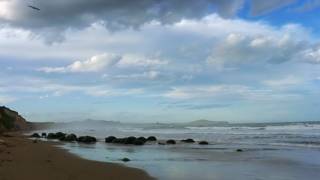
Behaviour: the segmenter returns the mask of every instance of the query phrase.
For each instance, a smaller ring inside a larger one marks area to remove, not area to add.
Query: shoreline
[[[123,179],[142,180],[155,179],[144,171],[140,169],[124,166],[120,164],[100,162],[84,159],[78,156],[72,154],[66,150],[54,146],[54,143],[50,142],[40,141],[35,142],[24,135],[18,134],[10,134],[11,137],[0,136],[0,180],[40,179],[53,180],[83,180],[92,179],[96,180],[109,179]]]

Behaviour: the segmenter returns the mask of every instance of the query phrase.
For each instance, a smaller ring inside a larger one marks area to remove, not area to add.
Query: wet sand
[[[86,180],[90,179],[94,180],[111,179],[119,180],[123,179],[138,180],[142,180],[153,179],[147,173],[141,170],[112,163],[106,163],[87,160],[83,159],[71,154],[64,150],[54,146],[52,142],[37,141],[36,143],[29,139],[21,135],[14,134],[12,137],[6,137],[0,136],[0,180],[18,180],[29,179],[38,180],[42,179],[49,180]]]

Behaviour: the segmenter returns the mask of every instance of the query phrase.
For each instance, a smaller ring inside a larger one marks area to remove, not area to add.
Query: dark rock
[[[56,138],[60,140],[63,140],[65,138],[66,134],[61,132],[57,132],[56,134]]]
[[[113,140],[117,139],[117,138],[113,136],[108,136],[110,137],[106,137],[105,140],[106,143],[110,143],[114,141]]]
[[[41,137],[46,138],[47,137],[47,133],[41,133]]]
[[[176,144],[176,141],[171,139],[169,140],[167,140],[166,143],[169,144]]]
[[[188,143],[192,143],[196,142],[192,139],[185,139],[180,141],[183,141],[181,142]]]
[[[55,133],[49,133],[47,136],[48,139],[57,139],[57,137]]]
[[[94,137],[90,136],[80,136],[77,140],[78,142],[87,143],[93,143],[97,141],[98,140]]]
[[[141,137],[137,138],[137,139],[144,142],[144,143],[148,140],[144,137]]]
[[[133,143],[135,145],[144,145],[145,143],[146,142],[141,139],[137,138]]]
[[[238,149],[235,151],[239,152],[243,152],[243,150],[242,149]]]
[[[31,137],[36,138],[40,138],[41,136],[37,133],[33,133],[31,136]]]
[[[74,134],[68,134],[68,136],[67,134],[63,140],[64,141],[73,142],[71,141],[76,141],[77,140],[77,136]]]
[[[201,141],[197,144],[202,145],[207,145],[210,144],[206,141]]]
[[[132,136],[128,137],[125,139],[125,144],[134,144],[134,142],[135,142],[137,138]]]
[[[125,162],[129,162],[131,160],[128,158],[123,158],[122,161]]]
[[[157,141],[157,138],[154,136],[149,136],[147,139],[147,141]]]
[[[124,142],[123,138],[117,138],[113,140],[112,143],[116,143],[119,144],[123,142]]]
[[[157,143],[160,145],[165,145],[165,143],[161,142]]]

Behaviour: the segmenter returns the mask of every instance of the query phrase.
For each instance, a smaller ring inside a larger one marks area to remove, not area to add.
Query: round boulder
[[[210,144],[206,141],[201,141],[197,144],[202,145],[207,145]]]
[[[74,134],[69,134],[65,136],[64,141],[73,142],[71,141],[76,141],[77,140],[77,136]]]
[[[93,143],[97,141],[95,137],[89,136],[80,136],[77,140],[78,142],[87,143]]]
[[[47,136],[48,139],[56,139],[57,138],[55,133],[49,133]]]
[[[41,136],[44,138],[48,137],[47,136],[47,133],[43,132],[42,134],[41,132]]]
[[[157,141],[157,138],[154,136],[149,136],[147,139],[147,141]]]
[[[134,144],[135,140],[136,142],[136,137],[130,136],[131,137],[127,137],[125,140],[124,144]]]
[[[120,159],[124,162],[129,162],[131,160],[128,158],[127,158]]]
[[[106,143],[111,143],[114,141],[112,140],[118,139],[114,136],[108,136],[110,137],[106,137],[105,140]]]
[[[40,135],[37,133],[33,133],[31,136],[31,137],[36,138],[40,138]]]
[[[183,141],[181,142],[188,143],[192,143],[196,142],[192,139],[185,139],[180,141]]]
[[[169,140],[167,140],[166,143],[169,144],[176,144],[176,141],[171,139]]]
[[[144,145],[145,143],[146,142],[138,138],[132,143],[135,145]]]

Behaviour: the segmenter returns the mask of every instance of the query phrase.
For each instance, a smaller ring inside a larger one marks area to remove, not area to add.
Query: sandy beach
[[[49,180],[85,180],[92,179],[96,180],[105,179],[118,179],[142,180],[153,179],[147,173],[141,170],[112,163],[105,163],[86,160],[80,158],[54,146],[52,142],[37,141],[36,143],[22,135],[14,134],[10,137],[6,137],[0,136],[0,180],[18,180],[29,179],[38,180],[42,179]]]

